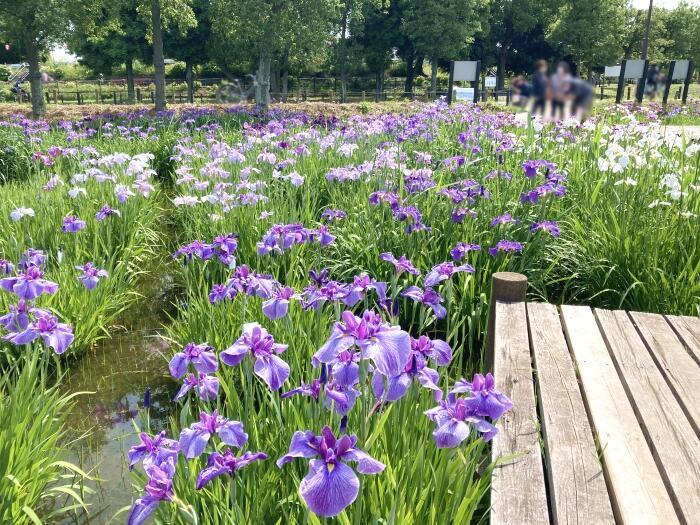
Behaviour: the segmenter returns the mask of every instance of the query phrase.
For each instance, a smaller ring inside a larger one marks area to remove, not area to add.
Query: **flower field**
[[[99,115],[73,121],[37,122],[17,117],[0,123],[0,365],[6,373],[0,385],[0,440],[14,444],[0,453],[0,522],[39,522],[92,511],[84,499],[90,476],[64,459],[65,423],[73,397],[54,387],[66,380],[72,362],[86,358],[98,340],[111,336],[125,311],[149,299],[141,293],[164,267],[175,285],[175,307],[163,329],[167,344],[161,372],[179,381],[167,429],[151,426],[148,390],[134,424],[140,442],[124,454],[132,470],[133,500],[116,518],[131,523],[248,523],[437,524],[487,521],[491,468],[489,442],[497,432],[495,421],[513,405],[495,388],[483,352],[492,273],[511,270],[528,275],[531,299],[688,315],[700,313],[700,143],[667,133],[655,114],[620,107],[585,123],[543,124],[469,106],[434,104],[409,107],[402,113],[336,117],[275,109],[265,113],[242,107],[231,110],[186,109],[182,113]],[[35,443],[46,443],[58,443],[37,456]],[[27,412],[52,423],[26,421]],[[27,426],[32,440],[16,439]]]

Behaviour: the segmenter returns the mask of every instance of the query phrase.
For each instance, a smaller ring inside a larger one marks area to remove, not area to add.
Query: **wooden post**
[[[486,354],[484,357],[484,363],[487,368],[493,366],[495,317],[496,305],[497,302],[524,302],[526,298],[527,286],[527,277],[522,274],[511,272],[495,272],[492,277],[492,284],[491,293],[489,301],[489,312],[486,345]]]
[[[689,86],[690,82],[691,84],[693,69],[693,62],[689,60],[688,69],[683,90],[682,100],[682,104],[686,104],[688,94]]]
[[[630,100],[631,96],[631,86],[628,86],[627,89],[627,95],[626,99],[629,100]]]
[[[140,88],[136,88],[136,99],[137,103],[140,103],[141,101],[141,93]]]
[[[113,96],[113,102],[116,106],[117,102],[117,96],[116,91],[114,91],[112,92]]]
[[[454,71],[455,65],[454,61],[451,61],[450,66],[449,78],[448,83],[448,85],[447,102],[449,106],[452,102],[453,92],[453,85],[454,81],[453,79],[454,75]]]
[[[604,88],[602,83],[601,82],[600,89],[600,99],[603,100],[604,96]]]
[[[618,81],[618,85],[616,97],[616,104],[620,104],[624,93],[625,72],[627,60],[623,60],[621,63],[619,76]]]
[[[667,79],[664,90],[662,103],[665,105],[667,104],[668,97],[670,93],[676,61],[674,60],[670,62],[670,64]]]
[[[638,104],[642,104],[646,83],[646,77],[647,77],[649,61],[645,60],[641,79],[638,79],[636,94],[636,100]]]

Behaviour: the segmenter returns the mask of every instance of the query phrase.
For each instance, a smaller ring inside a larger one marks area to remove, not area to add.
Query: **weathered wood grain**
[[[686,349],[664,317],[657,314],[630,312],[629,314],[634,322],[646,345],[650,350],[657,365],[671,387],[694,428],[696,435],[700,435],[700,366],[689,354]]]
[[[689,350],[691,354],[698,363],[700,363],[700,318],[685,316],[672,316],[668,315],[666,317],[668,321],[673,327]]]
[[[513,400],[513,409],[498,421],[499,434],[493,440],[492,452],[494,460],[505,458],[501,464],[495,468],[492,479],[491,510],[491,525],[509,525],[524,523],[532,525],[549,524],[549,519],[539,439],[531,361],[528,337],[525,302],[507,303],[498,301],[495,310],[494,353],[494,373],[497,388]]]
[[[582,306],[562,306],[562,319],[569,346],[575,358],[581,382],[586,406],[598,438],[603,457],[603,464],[615,516],[618,522],[633,525],[648,523],[670,524],[679,522],[667,491],[653,457],[607,348],[590,308]]]
[[[545,443],[545,457],[548,478],[549,502],[554,524],[614,524],[614,517],[601,465],[598,459],[592,432],[585,409],[572,359],[562,329],[556,306],[549,304],[531,303],[526,306],[540,401],[540,417]]]
[[[698,476],[700,472],[700,441],[690,423],[664,379],[626,312],[595,309],[595,313],[608,346],[611,351],[646,436],[652,452],[660,463],[672,501],[689,523],[700,509],[700,491],[698,487]]]

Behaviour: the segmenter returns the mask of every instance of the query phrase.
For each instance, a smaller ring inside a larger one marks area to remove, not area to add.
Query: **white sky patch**
[[[676,7],[680,2],[680,0],[653,0],[654,7],[658,7],[667,8],[671,9]],[[649,5],[649,0],[632,0],[632,4],[635,8],[640,9],[648,9]],[[691,0],[686,3],[697,6],[700,5],[700,0]]]

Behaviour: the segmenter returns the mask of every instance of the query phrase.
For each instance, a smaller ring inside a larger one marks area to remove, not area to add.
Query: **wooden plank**
[[[671,327],[662,315],[636,312],[629,312],[631,317],[662,373],[671,387],[694,428],[696,435],[700,435],[700,366],[689,354]]]
[[[494,460],[505,458],[494,470],[492,481],[492,492],[491,525],[508,525],[520,523],[549,525],[549,521],[536,411],[534,387],[527,327],[525,302],[507,303],[498,301],[495,310],[494,357],[494,374],[497,388],[513,400],[513,409],[496,422],[499,432],[493,440],[492,452]]]
[[[696,361],[700,364],[700,318],[685,316],[666,316],[668,321],[676,331]]]
[[[614,517],[602,470],[572,360],[560,322],[556,306],[549,304],[531,303],[526,306],[540,401],[540,419],[544,436],[550,506],[554,523],[614,524]]]
[[[673,502],[689,523],[700,509],[700,493],[698,486],[700,475],[700,442],[688,420],[657,367],[626,312],[595,309],[595,314],[601,327],[601,331],[613,355],[622,379],[642,426],[653,454],[658,460]]]
[[[569,346],[576,361],[585,402],[602,451],[604,470],[616,520],[628,524],[657,523],[670,524],[679,522],[651,452],[640,427],[591,310],[583,306],[562,306],[562,319]]]

